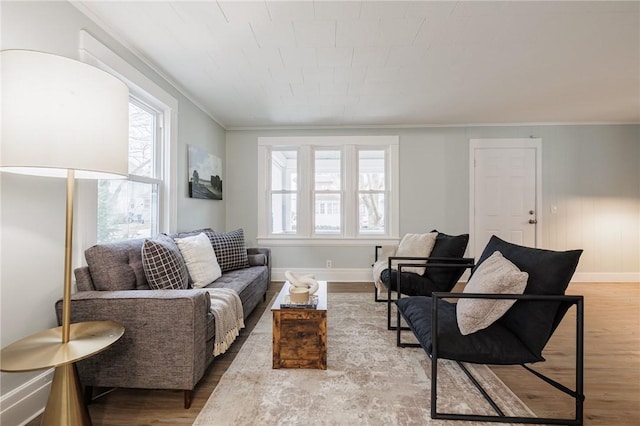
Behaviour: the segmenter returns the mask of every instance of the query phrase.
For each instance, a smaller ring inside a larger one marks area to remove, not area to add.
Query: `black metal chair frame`
[[[389,257],[388,262],[388,269],[391,271],[393,261],[400,261],[398,265],[398,271],[396,278],[397,300],[402,297],[401,287],[402,275],[402,268],[411,267],[448,268],[461,268],[470,269],[475,266],[473,258],[430,257]],[[391,318],[391,306],[394,301],[391,296],[391,284],[387,289],[387,299],[379,299],[387,302],[387,330],[409,330],[409,327],[401,327],[399,321],[396,321],[396,325],[392,325]],[[400,263],[403,262],[414,262],[421,261],[428,263]]]
[[[374,289],[373,287],[374,293],[374,301],[377,302],[385,302],[388,300],[386,299],[382,299],[378,297],[378,290],[374,282]],[[382,245],[377,245],[376,244],[375,249],[374,263],[378,261],[379,255],[379,251],[382,247]]]
[[[432,365],[431,378],[431,418],[436,419],[476,421],[510,423],[575,425],[583,425],[584,383],[584,303],[583,296],[550,295],[507,294],[451,293],[447,292],[433,292],[432,296],[433,300],[432,309],[432,352],[430,356]],[[573,419],[506,416],[481,385],[461,361],[454,360],[460,367],[489,404],[496,411],[497,415],[488,415],[445,413],[437,412],[438,337],[438,333],[433,331],[438,329],[438,300],[443,298],[510,299],[533,301],[557,301],[568,305],[567,310],[572,306],[576,305],[576,332],[575,391],[524,364],[519,364],[524,369],[562,392],[572,397],[575,402],[575,415]],[[420,347],[420,344],[408,343],[401,343],[401,329],[397,328],[397,346],[402,347]],[[402,315],[398,309],[397,316],[398,325]]]

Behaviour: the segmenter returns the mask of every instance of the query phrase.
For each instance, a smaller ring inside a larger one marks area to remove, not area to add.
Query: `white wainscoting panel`
[[[2,409],[0,412],[0,425],[25,425],[43,412],[46,405],[53,376],[54,369],[48,369],[32,379],[4,395],[0,399],[0,406]]]

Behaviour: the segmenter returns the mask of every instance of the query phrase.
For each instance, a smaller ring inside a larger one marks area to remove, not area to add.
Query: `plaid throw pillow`
[[[144,241],[142,248],[142,257],[143,269],[149,285],[153,289],[186,289],[188,285],[188,274],[184,260],[175,242],[168,236],[164,234],[160,234],[153,240],[148,239]]]
[[[219,233],[212,231],[206,231],[207,236],[211,242],[214,249],[215,255],[222,272],[249,267],[248,256],[244,239],[244,234],[243,229],[239,229],[226,233]]]

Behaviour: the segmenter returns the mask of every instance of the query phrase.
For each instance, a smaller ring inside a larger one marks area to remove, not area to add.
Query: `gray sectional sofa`
[[[96,245],[84,251],[88,265],[75,270],[77,292],[72,295],[71,322],[113,320],[123,325],[126,331],[121,339],[105,351],[77,363],[79,376],[85,388],[85,397],[90,398],[93,387],[126,387],[126,388],[176,389],[184,391],[185,408],[190,408],[191,393],[213,359],[214,319],[209,309],[211,300],[205,289],[151,289],[143,268],[143,239]],[[270,250],[266,248],[245,248],[242,230],[221,234],[206,229],[170,236],[175,239],[205,231],[221,236],[238,237],[238,231],[242,239],[241,245],[235,240],[234,251],[244,256],[243,267],[232,266],[232,270],[222,268],[222,276],[205,287],[236,289],[242,302],[245,319],[266,295],[271,275]],[[55,303],[59,322],[61,321],[62,301]],[[217,252],[223,253],[227,247],[213,245]],[[225,246],[227,239],[215,240]]]

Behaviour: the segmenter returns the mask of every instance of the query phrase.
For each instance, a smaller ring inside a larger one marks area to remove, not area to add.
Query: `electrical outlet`
[[[332,268],[332,260],[326,260],[326,268]]]

